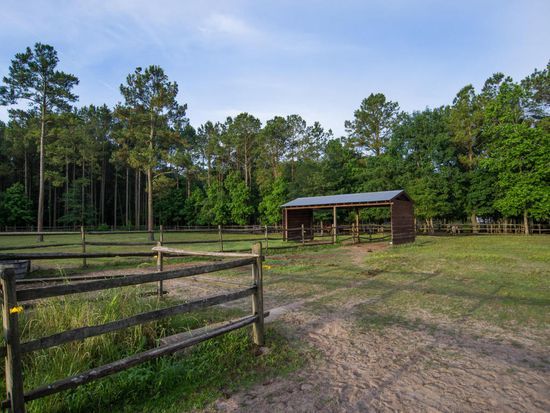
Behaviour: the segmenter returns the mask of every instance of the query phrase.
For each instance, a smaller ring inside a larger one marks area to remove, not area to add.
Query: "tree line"
[[[346,136],[336,137],[318,122],[309,125],[300,115],[276,116],[264,123],[248,112],[227,118],[225,122],[207,122],[194,129],[186,116],[187,105],[179,103],[177,83],[170,80],[161,67],[136,68],[120,85],[120,103],[111,108],[106,105],[75,106],[78,99],[73,90],[79,81],[76,76],[58,70],[58,55],[52,46],[38,43],[15,56],[0,87],[0,104],[9,106],[9,121],[0,123],[0,226],[35,225],[40,232],[44,227],[87,225],[99,228],[152,228],[157,224],[173,225],[264,224],[272,225],[281,222],[280,204],[296,197],[404,188],[414,200],[416,217],[432,228],[434,220],[470,220],[475,227],[481,220],[494,221],[548,222],[550,215],[550,64],[518,82],[499,72],[488,78],[479,92],[470,84],[461,89],[449,105],[407,113],[379,92],[367,96],[345,124]],[[367,219],[384,219],[384,211],[362,211]]]

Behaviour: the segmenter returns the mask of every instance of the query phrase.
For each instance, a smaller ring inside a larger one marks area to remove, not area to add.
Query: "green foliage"
[[[267,225],[274,225],[281,222],[281,205],[286,202],[287,197],[286,194],[287,191],[285,181],[281,178],[277,178],[267,192],[263,194],[262,200],[259,205],[260,219],[261,223]]]
[[[491,145],[490,156],[485,162],[489,169],[495,174],[498,190],[495,206],[504,216],[517,216],[527,211],[528,215],[537,219],[546,219],[550,214],[550,164],[548,156],[550,145],[550,134],[543,130],[530,127],[524,123],[516,125],[502,125],[497,128],[498,134],[498,140]]]
[[[354,120],[345,122],[346,131],[349,133],[350,141],[354,146],[364,153],[371,154],[378,156],[386,150],[390,141],[393,128],[398,124],[400,116],[399,107],[398,103],[387,100],[384,94],[378,93],[376,94],[371,94],[361,102],[360,108],[354,112]]]
[[[120,87],[123,102],[112,110],[105,105],[71,108],[70,103],[76,99],[71,90],[78,80],[73,76],[56,71],[57,54],[51,46],[38,44],[15,56],[0,92],[2,104],[30,101],[30,110],[10,108],[10,122],[0,125],[0,192],[17,182],[23,183],[25,194],[36,208],[41,186],[44,194],[47,224],[92,225],[122,223],[129,225],[213,224],[280,223],[280,204],[297,197],[396,189],[404,188],[415,201],[417,217],[428,222],[437,219],[462,220],[468,217],[475,223],[479,220],[517,219],[527,211],[531,218],[541,221],[547,219],[544,157],[549,151],[546,135],[550,132],[549,65],[517,83],[500,72],[489,77],[479,92],[470,84],[459,90],[451,105],[409,113],[400,112],[398,103],[390,101],[381,93],[370,94],[345,124],[348,136],[336,139],[317,122],[309,124],[299,115],[275,116],[264,123],[250,113],[240,113],[221,122],[206,122],[195,130],[185,116],[187,107],[177,101],[179,88],[158,65],[135,69]],[[47,87],[47,106],[42,108],[40,71],[47,72],[53,88]],[[365,219],[384,220],[387,214],[375,211],[362,213]],[[40,154],[40,141],[44,143],[43,163]],[[513,151],[510,141],[519,146]],[[354,218],[343,214],[345,220]]]
[[[193,189],[190,197],[186,198],[183,210],[182,212],[183,222],[189,225],[201,225],[204,221],[201,215],[204,202],[205,202],[205,196],[204,191],[198,187]]]
[[[0,86],[0,104],[13,104],[20,100],[26,101],[35,109],[47,111],[53,108],[64,110],[69,110],[69,103],[74,101],[78,98],[70,90],[79,83],[77,77],[55,70],[59,61],[56,50],[51,46],[46,44],[36,43],[33,49],[27,47],[25,52],[16,54],[10,65],[8,75],[3,78],[4,86]]]
[[[241,225],[245,225],[249,223],[250,218],[254,212],[254,208],[251,202],[251,196],[250,191],[243,179],[240,176],[239,172],[234,171],[229,174],[224,183],[224,186],[227,191],[229,215],[232,222]]]
[[[65,192],[62,201],[65,207],[63,215],[59,219],[60,224],[73,226],[88,225],[94,225],[95,210],[85,207],[89,203],[88,194],[86,187],[88,182],[84,179],[77,179],[71,183],[69,190]]]
[[[154,178],[153,186],[155,205],[155,217],[159,223],[165,225],[169,222],[180,223],[183,219],[183,212],[186,201],[184,188],[178,188],[174,180],[165,175],[160,175]]]
[[[33,219],[32,204],[25,194],[23,185],[19,183],[15,183],[7,189],[4,193],[0,193],[0,225],[25,225],[30,223]]]
[[[215,181],[207,188],[206,195],[201,211],[200,220],[202,225],[219,225],[228,224],[230,217],[230,212],[228,206],[228,201],[229,201],[222,185]]]

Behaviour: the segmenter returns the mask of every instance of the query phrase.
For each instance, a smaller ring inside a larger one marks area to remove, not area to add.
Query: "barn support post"
[[[336,206],[334,206],[333,209],[333,243],[334,245],[337,241],[337,221]]]
[[[357,238],[357,243],[360,243],[360,236],[359,217],[359,209],[357,208],[355,208],[355,226],[357,233],[356,232]]]
[[[286,208],[284,208],[283,213],[283,241],[288,241],[288,209]]]

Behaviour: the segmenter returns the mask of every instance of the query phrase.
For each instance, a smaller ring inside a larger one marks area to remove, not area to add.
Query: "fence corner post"
[[[264,319],[263,296],[263,273],[262,264],[263,260],[262,247],[262,243],[260,242],[253,245],[252,251],[257,257],[255,261],[252,265],[252,273],[254,281],[254,285],[256,289],[253,295],[252,304],[252,309],[253,315],[257,317],[253,325],[253,342],[258,346],[263,346],[265,342],[264,335]]]
[[[16,289],[15,272],[13,268],[0,266],[0,279],[2,287],[3,300],[2,309],[4,338],[6,345],[5,368],[5,378],[7,399],[8,399],[11,413],[25,413],[24,390],[22,372],[18,318],[19,308],[17,304]]]
[[[82,253],[85,254],[86,252],[86,238],[84,226],[81,226],[80,229],[81,237],[82,249]],[[87,266],[87,262],[86,257],[83,257],[83,267],[85,267]]]

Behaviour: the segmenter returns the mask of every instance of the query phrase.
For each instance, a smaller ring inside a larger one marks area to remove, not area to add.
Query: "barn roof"
[[[346,194],[323,196],[297,198],[282,205],[283,208],[293,207],[322,206],[331,206],[376,203],[390,202],[401,195],[403,195],[410,201],[410,197],[402,190],[393,190],[391,191],[386,191]]]

